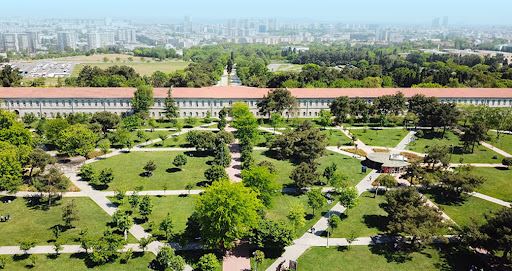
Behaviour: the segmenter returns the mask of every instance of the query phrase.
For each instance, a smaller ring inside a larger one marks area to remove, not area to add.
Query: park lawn
[[[331,202],[331,204],[327,204],[323,207],[318,210],[315,210],[315,214],[313,216],[312,210],[307,203],[308,200],[307,195],[292,195],[279,193],[273,196],[271,206],[267,210],[266,214],[266,218],[277,221],[282,221],[286,223],[289,223],[287,216],[291,207],[297,205],[302,205],[306,213],[306,221],[305,225],[301,227],[296,229],[296,235],[300,236],[313,226],[320,218],[324,214],[331,208],[334,206],[335,202]]]
[[[187,136],[186,134],[182,134],[177,136],[172,136],[164,141],[163,143],[161,142],[154,143],[150,145],[149,145],[143,147],[152,148],[157,148],[162,147],[166,148],[170,147],[179,148],[187,148],[192,147],[188,142],[186,138]],[[157,133],[157,139],[158,137],[158,133],[163,133],[161,132],[154,132]]]
[[[371,129],[354,129],[350,130],[350,132],[367,145],[371,146],[394,147],[408,134],[408,131],[404,129],[383,129],[379,130],[369,128]]]
[[[172,162],[178,154],[182,154],[185,152],[132,152],[108,158],[91,164],[94,169],[98,172],[104,169],[109,168],[113,169],[114,179],[109,185],[108,190],[134,191],[136,187],[142,186],[144,190],[178,190],[185,189],[185,186],[190,183],[196,185],[204,180],[204,171],[209,167],[206,163],[213,158],[204,156],[192,157],[188,155],[200,155],[196,152],[187,152],[187,164],[180,170],[174,169]],[[143,168],[149,160],[155,161],[157,168],[151,177],[142,177]]]
[[[310,121],[313,125],[313,127],[319,128],[323,128],[317,122],[317,120],[313,118],[295,118],[291,117],[289,118],[284,118],[284,120],[282,124],[278,126],[274,127],[279,131],[283,131],[283,128],[292,128],[292,129],[296,127],[300,124],[305,121]],[[260,126],[268,128],[274,128],[271,124],[269,119],[265,118],[260,120]]]
[[[333,163],[337,164],[337,171],[347,177],[349,185],[356,185],[361,179],[365,177],[367,173],[361,173],[361,163],[359,160],[344,155],[329,151],[326,151],[324,155],[316,161],[319,163],[318,170],[320,176],[322,176],[324,170],[327,166]],[[278,160],[271,157],[271,152],[256,150],[253,153],[256,164],[264,160],[267,160],[273,163],[276,167],[276,171],[278,176],[277,180],[278,184],[286,186],[293,185],[293,181],[290,179],[290,175],[295,165],[288,160]],[[322,181],[325,181],[323,177],[321,177]]]
[[[98,68],[105,69],[116,65],[119,66],[125,65],[134,68],[136,72],[142,76],[146,75],[149,76],[153,74],[154,72],[159,71],[166,73],[170,73],[179,70],[184,70],[189,64],[189,62],[181,61],[144,62],[128,62],[97,62],[85,63],[77,64],[72,72],[72,76],[77,76],[85,65],[100,67]]]
[[[365,237],[377,235],[386,230],[387,213],[378,205],[385,202],[385,196],[380,196],[374,197],[375,193],[364,192],[358,199],[358,203],[354,208],[350,209],[343,214],[341,213],[342,221],[338,227],[332,233],[332,237],[348,238],[349,237]]]
[[[118,58],[122,61],[128,61],[129,57],[133,58],[133,62],[144,62],[154,60],[154,58],[147,57],[143,57],[144,61],[141,61],[141,57],[125,54],[117,54],[114,53],[110,54],[95,54],[87,56],[85,55],[81,55],[65,57],[50,59],[48,60],[59,61],[70,61],[75,62],[90,63],[103,62],[103,61],[105,57],[109,59],[110,60],[114,60],[115,62],[116,58]]]
[[[429,198],[444,212],[454,221],[460,226],[470,225],[473,220],[478,223],[483,223],[485,219],[483,214],[487,214],[499,210],[504,207],[488,201],[472,196],[468,196],[463,202],[459,203],[450,203],[445,200],[440,196],[435,196],[431,194],[427,194],[428,199]]]
[[[330,151],[326,150],[325,154],[320,158],[316,161],[319,163],[318,170],[321,177],[326,167],[333,163],[337,164],[337,171],[346,177],[349,185],[354,186],[360,182],[368,173],[361,173],[361,161],[357,159]],[[320,178],[324,181],[326,180],[323,177]]]
[[[301,72],[302,70],[303,65],[298,64],[284,63],[280,63],[275,62],[271,63],[267,66],[272,72]]]
[[[152,253],[144,253],[135,252],[132,259],[128,263],[122,264],[118,258],[114,262],[92,267],[87,265],[85,258],[87,257],[85,253],[75,254],[62,254],[55,258],[54,255],[34,255],[36,258],[36,266],[32,267],[26,266],[29,264],[30,260],[23,255],[8,256],[8,261],[5,270],[18,271],[26,270],[37,271],[59,270],[80,271],[94,270],[103,271],[134,270],[135,271],[149,270],[148,265],[155,257]]]
[[[176,196],[172,196],[150,197],[153,205],[153,209],[152,213],[149,217],[148,222],[144,223],[143,227],[147,229],[149,225],[148,224],[152,222],[157,225],[166,217],[168,213],[171,215],[173,223],[174,228],[173,233],[180,233],[184,231],[186,227],[186,223],[191,214],[193,213],[195,204],[197,197],[196,195],[180,196]]]
[[[488,134],[490,138],[487,142],[500,149],[510,154],[512,154],[512,135],[508,134],[500,134],[499,139],[497,139],[496,134],[496,132],[489,132]]]
[[[505,168],[490,168],[474,167],[471,173],[481,176],[485,177],[486,181],[475,191],[477,192],[500,199],[508,202],[512,202],[512,170]]]
[[[412,142],[408,145],[408,149],[413,151],[422,153],[426,153],[429,147],[434,145],[438,145],[453,146],[453,152],[450,159],[452,163],[460,163],[462,160],[462,163],[501,163],[503,157],[497,153],[481,145],[475,145],[474,153],[462,153],[461,149],[462,149],[463,144],[457,135],[450,131],[446,131],[445,138],[430,137],[428,132],[425,132],[425,137],[421,138],[417,138]]]
[[[341,248],[333,247],[329,248],[321,247],[312,247],[299,257],[298,262],[298,266],[299,270],[317,270],[320,265],[322,271],[328,271],[398,271],[421,270],[423,271],[438,270],[469,270],[472,259],[468,259],[466,255],[455,254],[457,255],[444,256],[450,254],[447,247],[428,247],[419,252],[414,252],[403,256],[410,256],[402,261],[401,257],[386,246],[382,245],[375,246],[352,246],[349,248]],[[395,254],[397,259],[390,258]]]
[[[328,146],[342,146],[351,145],[353,141],[349,138],[342,132],[338,130],[328,129],[330,130],[324,130],[320,133],[326,135],[327,143]]]
[[[47,210],[42,210],[40,205],[30,206],[28,202],[22,198],[17,198],[10,203],[6,203],[5,198],[0,203],[1,215],[10,214],[11,220],[0,225],[1,232],[0,237],[0,246],[13,245],[18,245],[23,241],[33,241],[38,245],[48,245],[50,240],[54,240],[54,236],[51,228],[57,225],[62,225],[62,207],[67,203],[74,199],[79,220],[74,222],[75,228],[63,231],[59,239],[64,244],[77,244],[77,239],[81,230],[87,229],[92,238],[99,238],[107,227],[107,223],[111,221],[110,216],[106,213],[89,198],[64,198],[58,202],[58,205],[54,205]],[[134,240],[132,236],[130,239]]]

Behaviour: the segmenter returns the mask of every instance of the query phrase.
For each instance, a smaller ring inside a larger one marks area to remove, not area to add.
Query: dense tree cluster
[[[135,48],[133,51],[134,56],[143,57],[148,57],[155,58],[161,60],[163,60],[169,58],[175,58],[177,57],[176,50],[172,49],[167,49],[162,47],[146,48],[138,47],[140,48]]]
[[[86,65],[82,69],[77,77],[70,77],[65,79],[65,84],[69,86],[88,87],[137,87],[145,82],[141,76],[131,67],[123,65],[118,67],[117,65],[104,69],[94,66],[93,67]]]

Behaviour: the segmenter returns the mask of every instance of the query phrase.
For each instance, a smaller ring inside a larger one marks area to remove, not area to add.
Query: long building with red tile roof
[[[33,113],[37,115],[50,117],[56,114],[67,114],[77,112],[92,113],[100,111],[107,111],[122,114],[131,111],[131,101],[135,88],[75,88],[71,87],[55,88],[16,88],[0,88],[0,100],[4,101],[1,106],[10,110],[14,110],[20,114]],[[316,117],[321,109],[327,109],[332,100],[340,96],[346,96],[350,98],[360,98],[370,103],[377,97],[385,95],[393,95],[400,92],[406,97],[411,97],[417,94],[436,97],[441,101],[462,104],[487,105],[493,107],[512,107],[512,89],[502,88],[294,88],[289,90],[298,100],[298,107],[293,114],[297,114],[301,117]],[[201,88],[174,88],[172,94],[179,106],[181,116],[205,117],[208,111],[215,117],[223,107],[229,107],[232,103],[240,101],[248,103],[252,111],[257,114],[257,104],[271,89],[237,86],[222,87],[214,86]],[[155,117],[161,117],[163,109],[163,102],[167,94],[168,88],[154,88],[155,105],[149,113]]]

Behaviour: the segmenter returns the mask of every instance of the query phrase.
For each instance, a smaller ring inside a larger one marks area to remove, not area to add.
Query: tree
[[[335,122],[339,124],[342,124],[346,119],[346,118],[350,111],[350,103],[349,98],[345,96],[343,96],[336,98],[330,105],[330,111],[335,118]]]
[[[63,247],[60,241],[59,240],[55,240],[54,245],[53,247],[56,255],[58,256],[60,251],[64,248]]]
[[[166,240],[170,240],[170,237],[171,239],[173,233],[172,232],[174,227],[173,224],[172,219],[169,213],[168,212],[165,218],[164,216],[164,218],[159,225],[159,230],[162,231]]]
[[[89,129],[86,125],[80,124],[75,124],[65,129],[59,134],[59,138],[57,142],[57,145],[60,151],[67,154],[72,156],[77,155],[86,156],[90,152],[95,149],[98,136]]]
[[[236,133],[236,137],[241,140],[253,141],[257,137],[258,133],[258,124],[257,120],[254,115],[250,111],[249,107],[246,103],[238,102],[234,103],[231,109],[231,113],[233,118],[232,126],[237,129]]]
[[[198,262],[196,266],[196,270],[201,271],[220,271],[221,269],[221,265],[215,254],[211,253],[209,253],[202,256],[201,257]]]
[[[89,253],[89,259],[92,263],[97,264],[104,264],[118,257],[118,250],[123,246],[125,242],[121,236],[114,234],[112,230],[107,229],[99,239],[94,242],[91,248],[93,253]]]
[[[294,230],[286,224],[282,222],[277,222],[270,220],[264,219],[260,221],[259,226],[253,229],[249,240],[252,245],[273,255],[279,255],[283,252],[285,247],[293,243],[294,235]]]
[[[217,137],[216,136],[213,132],[209,131],[191,131],[187,133],[186,138],[190,145],[194,147],[198,151],[202,151],[213,152],[215,149],[215,142]]]
[[[261,250],[257,250],[253,253],[254,257],[254,260],[256,264],[255,270],[257,270],[259,265],[264,261],[265,257],[265,256],[264,252],[260,251]]]
[[[312,189],[307,193],[308,201],[308,205],[312,208],[313,212],[313,215],[315,215],[315,210],[325,206],[326,202],[326,200],[322,193],[320,189]]]
[[[99,185],[108,186],[114,179],[113,171],[111,168],[108,168],[101,170],[99,175],[97,179],[97,181]]]
[[[119,116],[116,114],[111,112],[103,111],[102,112],[98,112],[94,113],[91,119],[91,123],[97,123],[101,125],[101,129],[104,134],[105,134],[110,130],[115,129],[119,124],[121,120]]]
[[[141,201],[138,206],[139,208],[139,213],[142,217],[144,221],[147,221],[148,220],[148,216],[151,215],[153,209],[153,205],[151,201],[151,199],[148,195],[144,195],[146,196],[143,196]]]
[[[78,176],[80,176],[82,180],[86,182],[95,183],[96,181],[96,175],[92,165],[86,165],[88,164],[81,166]]]
[[[310,164],[303,162],[294,168],[290,176],[290,179],[292,179],[297,187],[302,188],[306,187],[313,184],[319,180],[319,175],[316,171],[316,164]]]
[[[103,140],[98,141],[97,145],[100,150],[101,150],[103,154],[107,154],[109,152],[111,145],[111,144],[110,140],[106,139],[101,139]]]
[[[339,216],[336,214],[331,214],[329,218],[328,219],[327,239],[327,247],[329,247],[329,242],[328,242],[330,234],[337,228],[338,228],[341,223],[341,221],[340,216]]]
[[[342,188],[340,191],[340,204],[346,208],[347,210],[344,212],[347,213],[348,209],[350,209],[356,206],[357,204],[358,192],[356,188],[354,187],[345,187],[347,188]]]
[[[276,128],[277,127],[278,127],[282,125],[284,121],[284,119],[282,115],[278,113],[271,113],[270,118],[270,122],[275,132]]]
[[[332,178],[333,178],[336,172],[337,168],[337,167],[336,163],[333,162],[325,168],[323,173],[323,177],[327,179],[328,182],[330,182]]]
[[[277,176],[275,173],[271,173],[266,167],[255,166],[242,170],[242,177],[243,183],[246,187],[250,187],[259,193],[259,198],[266,206],[270,206],[272,197],[278,187],[276,182]]]
[[[195,186],[193,183],[188,183],[185,187],[185,188],[188,192],[189,196],[191,191]]]
[[[2,69],[0,71],[0,79],[3,87],[14,87],[20,85],[22,78],[21,73],[18,68],[14,69],[13,69],[11,65],[7,65]]]
[[[140,239],[139,240],[139,247],[145,252],[148,246],[155,240],[154,238],[150,236],[151,237],[143,237]]]
[[[484,123],[480,121],[476,121],[469,127],[464,129],[464,133],[461,137],[461,139],[464,143],[464,147],[465,151],[468,151],[472,153],[474,152],[474,148],[476,144],[479,144],[479,142],[485,140],[487,136],[487,133],[488,129]]]
[[[37,149],[33,149],[28,158],[30,167],[29,177],[32,177],[34,168],[38,168],[40,173],[44,172],[47,165],[56,163],[56,159],[54,158],[43,150],[39,148],[35,148]]]
[[[326,143],[325,139],[326,137],[319,129],[314,127],[310,121],[304,121],[293,131],[289,131],[276,137],[271,144],[270,149],[276,150],[280,159],[289,158],[295,158],[301,161],[312,164],[317,158],[322,156],[325,150]]]
[[[127,234],[128,230],[132,227],[133,223],[133,218],[129,216],[126,212],[120,211],[118,210],[113,214],[112,219],[112,224],[115,228],[124,233],[124,240],[127,240],[128,236]]]
[[[31,241],[22,241],[20,244],[20,249],[24,251],[25,254],[27,254],[30,249],[36,246],[35,242]]]
[[[300,228],[304,226],[306,221],[305,218],[306,213],[305,212],[304,207],[300,204],[295,204],[290,207],[287,217],[294,227],[296,229]]]
[[[270,116],[271,113],[277,113],[282,115],[285,110],[290,110],[296,105],[297,101],[295,97],[293,97],[290,91],[286,89],[276,89],[269,91],[267,95],[263,97],[263,98],[257,105],[260,113],[266,115]]]
[[[14,148],[0,148],[0,191],[4,191],[13,192],[17,191],[19,187],[22,183],[22,166],[18,158],[18,154]]]
[[[428,240],[435,236],[443,226],[441,212],[435,208],[427,205],[425,198],[412,187],[408,187],[389,191],[386,194],[386,201],[382,207],[388,214],[388,230],[391,234],[400,235],[407,238],[411,235],[411,244],[414,245],[417,240]]]
[[[440,174],[439,183],[439,187],[444,195],[452,199],[461,199],[462,195],[464,194],[473,192],[475,189],[485,182],[485,178],[484,177],[471,174],[471,168],[462,168],[455,172],[451,172],[445,171]]]
[[[215,151],[215,157],[214,162],[216,165],[223,166],[224,168],[228,167],[231,163],[231,156],[230,151],[226,143],[222,143],[216,146],[218,146],[218,147]]]
[[[204,175],[207,180],[211,182],[220,181],[218,180],[228,179],[229,177],[224,167],[219,165],[213,165],[204,172]]]
[[[318,122],[322,127],[323,125],[324,129],[332,124],[332,116],[333,116],[330,111],[325,110],[321,109],[323,110],[320,110],[318,118]]]
[[[226,117],[228,113],[228,110],[225,108],[223,108],[223,109],[219,111],[219,116],[218,129],[222,131],[226,127],[227,123]]]
[[[183,154],[179,154],[174,158],[173,163],[174,166],[180,169],[185,165],[187,164],[187,157],[184,155]]]
[[[150,86],[146,85],[142,85],[138,87],[134,94],[134,96],[132,99],[132,107],[135,113],[139,113],[146,114],[146,116],[149,112],[149,109],[154,105],[153,92],[153,88]]]
[[[147,162],[143,168],[144,172],[144,176],[150,177],[156,169],[157,168],[156,163],[152,160],[151,160]]]
[[[64,226],[69,229],[73,227],[73,223],[79,220],[79,218],[78,213],[76,209],[76,205],[74,200],[70,200],[62,209],[62,219],[64,223]]]
[[[200,228],[201,235],[205,241],[207,245],[224,249],[233,247],[233,242],[246,236],[252,228],[257,227],[260,217],[258,213],[264,206],[257,197],[257,193],[239,183],[231,183],[228,181],[219,181],[212,183],[199,198],[196,203],[195,210]]]
[[[62,171],[57,168],[52,167],[47,174],[42,176],[38,177],[34,184],[38,192],[47,193],[48,201],[48,206],[51,206],[52,202],[52,198],[54,197],[56,193],[67,191],[70,184],[70,180],[66,177]]]
[[[89,235],[87,230],[81,230],[79,234],[78,241],[80,243],[80,247],[85,250],[86,255],[87,254],[89,253],[89,249],[91,248],[93,244],[93,240],[92,239]]]
[[[431,164],[431,168],[435,168],[435,165],[440,164],[445,167],[449,165],[450,159],[450,154],[449,156],[450,149],[448,146],[440,145],[434,145],[428,148],[426,157],[424,158],[424,162],[427,163]]]
[[[512,244],[510,241],[512,238],[512,209],[508,208],[502,208],[502,209],[488,215],[485,215],[485,221],[482,225],[473,224],[465,227],[461,230],[463,242],[469,246],[476,249],[480,249],[490,254],[494,257],[501,255],[502,261],[510,263],[510,254],[512,250]]]
[[[174,249],[168,246],[165,246],[161,248],[156,257],[151,264],[153,269],[160,270],[165,270],[180,271],[184,270],[185,264],[184,259],[180,256],[176,255]]]

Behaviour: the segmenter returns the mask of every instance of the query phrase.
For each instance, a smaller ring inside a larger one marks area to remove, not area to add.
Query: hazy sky
[[[88,17],[137,18],[180,19],[187,15],[197,20],[202,19],[215,19],[249,17],[275,17],[320,20],[331,20],[351,22],[429,23],[433,17],[449,16],[450,23],[459,24],[505,24],[512,25],[512,0],[293,0],[155,0],[2,0],[0,7],[0,14],[4,17]]]

